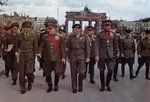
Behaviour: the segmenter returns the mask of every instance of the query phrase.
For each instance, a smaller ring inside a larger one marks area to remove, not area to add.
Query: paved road
[[[119,76],[118,74],[119,81],[117,82],[112,81],[111,85],[112,87],[112,92],[100,92],[99,90],[100,86],[99,75],[99,71],[96,67],[95,69],[96,73],[95,76],[96,84],[94,85],[90,84],[89,81],[89,75],[84,81],[84,90],[82,93],[72,94],[71,85],[70,70],[68,65],[66,75],[66,77],[64,80],[60,80],[59,89],[59,91],[57,92],[46,93],[47,87],[47,83],[46,85],[45,80],[42,76],[42,71],[38,71],[38,63],[36,64],[35,81],[33,85],[33,89],[31,91],[27,91],[24,95],[20,94],[20,89],[18,83],[18,81],[16,86],[12,86],[11,83],[12,83],[10,78],[6,78],[4,75],[0,77],[0,102],[150,102],[150,81],[145,80],[144,71],[145,73],[145,68],[143,67],[139,74],[138,78],[134,79],[135,80],[130,80],[129,77],[128,66],[126,69],[126,73],[125,78],[119,77],[121,76],[120,71],[120,67],[119,70]],[[136,64],[133,66],[135,67],[138,65]]]

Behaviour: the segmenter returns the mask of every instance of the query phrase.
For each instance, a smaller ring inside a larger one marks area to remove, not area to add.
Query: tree
[[[7,1],[9,0],[0,0],[0,6],[7,5]]]

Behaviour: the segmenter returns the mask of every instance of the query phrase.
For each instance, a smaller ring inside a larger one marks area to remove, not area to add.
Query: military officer
[[[54,90],[55,92],[58,91],[58,87],[60,72],[60,62],[63,61],[61,62],[65,63],[65,55],[66,57],[65,52],[64,42],[62,36],[62,35],[57,33],[57,20],[54,18],[46,18],[45,22],[45,26],[47,30],[47,31],[46,35],[44,35],[40,43],[39,49],[39,53],[38,56],[42,56],[40,55],[43,54],[43,61],[44,67],[43,67],[46,77],[46,81],[48,85],[48,89],[47,91],[48,93],[52,91],[53,89],[52,77],[51,76],[53,70],[55,75],[54,82]]]
[[[15,22],[13,23],[12,23],[10,28],[11,30],[11,34],[7,35],[5,39],[4,47],[8,48],[4,50],[7,52],[7,63],[9,64],[7,64],[9,69],[11,70],[12,79],[13,81],[12,85],[16,85],[18,70],[17,72],[17,67],[15,54],[17,45],[18,37],[18,32],[19,24]]]
[[[120,48],[121,44],[120,45],[121,41],[120,34],[121,33],[119,29],[117,29],[117,24],[116,23],[112,23],[112,29],[111,29],[114,33],[115,34],[115,38],[118,42],[119,46],[119,51],[120,53]],[[115,61],[116,60],[115,62],[117,63],[115,63],[113,77],[114,81],[118,81],[117,75],[118,73],[118,66],[120,62],[121,64],[121,59],[122,59],[120,55],[119,53],[119,57],[116,57]]]
[[[135,77],[133,74],[133,68],[135,53],[135,45],[134,40],[131,36],[130,33],[131,35],[131,30],[127,30],[129,29],[125,30],[125,37],[126,38],[122,39],[121,44],[121,57],[123,57],[122,64],[122,77],[124,77],[125,71],[125,67],[126,63],[129,65],[130,79],[136,78]]]
[[[96,39],[95,48],[96,60],[98,63],[98,67],[100,70],[100,74],[101,86],[100,91],[104,91],[105,89],[105,84],[107,88],[107,91],[111,91],[110,83],[112,75],[113,69],[115,65],[115,58],[118,54],[119,53],[118,42],[115,38],[115,34],[111,31],[111,20],[104,20],[102,23],[102,29],[103,27],[102,31],[97,34]],[[107,74],[106,83],[105,82],[105,74],[104,76],[105,71],[106,67],[105,69],[105,64],[106,64],[108,72]]]
[[[22,30],[21,34],[19,34],[18,42],[17,47],[16,58],[17,56],[17,62],[19,65],[18,64],[19,70],[19,81],[21,90],[21,94],[24,94],[26,92],[26,88],[25,84],[26,86],[25,76],[27,76],[28,86],[28,90],[31,90],[32,89],[33,75],[35,68],[34,69],[35,65],[35,56],[37,53],[37,47],[38,49],[37,43],[37,39],[35,35],[35,34],[32,33],[32,23],[30,21],[26,21],[24,22],[23,22],[22,26]]]
[[[83,90],[83,81],[84,75],[86,68],[86,62],[89,62],[90,54],[89,43],[87,38],[86,35],[81,33],[81,26],[80,24],[76,24],[72,26],[73,31],[71,35],[69,36],[68,41],[68,59],[70,63],[71,72],[72,88],[73,90],[72,91],[73,93],[77,93],[77,74],[78,76],[78,82],[79,88],[79,92],[82,92]],[[79,76],[78,74],[79,72]]]
[[[145,30],[145,37],[141,40],[140,41],[137,48],[138,57],[138,61],[139,65],[137,70],[136,71],[136,76],[138,76],[138,74],[141,68],[144,64],[144,62],[146,67],[145,78],[148,80],[150,80],[149,74],[150,60],[150,30]]]
[[[95,47],[94,49],[95,45],[95,37],[96,39],[95,32],[95,28],[91,26],[88,26],[87,29],[87,37],[89,42],[90,48],[90,62],[86,63],[86,67],[85,78],[86,76],[87,70],[89,66],[90,81],[90,83],[95,84],[94,77],[94,66],[96,62],[95,59]]]
[[[59,29],[59,32],[62,36],[64,40],[65,52],[67,57],[68,50],[67,45],[68,38],[64,29]],[[67,63],[61,63],[61,73],[60,74],[63,80],[66,76],[65,73],[65,72],[67,65]],[[66,57],[65,59],[67,59]]]
[[[2,45],[3,43],[2,52],[2,57],[5,63],[5,73],[6,77],[9,77],[10,68],[9,65],[10,59],[9,61],[8,55],[8,51],[6,51],[8,48],[8,44],[6,43],[7,41],[6,40],[8,37],[11,38],[9,37],[11,33],[10,32],[10,27],[9,26],[5,26],[4,29],[4,34],[2,36]]]

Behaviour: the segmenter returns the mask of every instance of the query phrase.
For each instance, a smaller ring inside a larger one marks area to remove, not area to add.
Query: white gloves
[[[86,58],[86,61],[87,63],[91,61],[90,60],[89,58]]]
[[[36,56],[41,58],[41,54],[36,54]]]
[[[121,53],[121,57],[124,57],[124,55],[125,54]]]
[[[20,56],[19,55],[19,53],[17,52],[15,52],[16,57]]]
[[[138,55],[139,58],[141,58],[141,55]]]
[[[66,61],[63,57],[62,62],[63,63],[67,62]]]

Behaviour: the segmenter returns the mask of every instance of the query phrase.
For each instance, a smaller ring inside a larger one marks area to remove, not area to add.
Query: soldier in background
[[[2,26],[0,26],[0,59],[2,56],[2,50],[3,42],[2,44],[4,33],[4,27]]]
[[[15,54],[17,45],[18,37],[18,32],[19,24],[17,23],[12,23],[10,28],[11,30],[10,34],[6,35],[4,43],[4,48],[6,48],[5,51],[6,54],[7,52],[7,58],[6,63],[8,68],[11,72],[13,82],[12,85],[16,85],[18,70],[17,69],[16,58]]]
[[[47,91],[48,93],[52,91],[53,87],[52,79],[51,75],[53,70],[54,72],[54,90],[55,92],[58,91],[59,88],[58,87],[60,72],[60,62],[63,61],[61,62],[65,63],[65,49],[64,42],[62,36],[62,35],[57,33],[57,20],[53,18],[47,18],[45,21],[45,26],[47,31],[46,33],[45,31],[46,35],[44,35],[40,43],[39,49],[39,53],[38,56],[42,56],[40,55],[43,54],[43,61],[44,67],[43,67],[46,77],[46,81],[48,85],[48,89]]]
[[[10,60],[8,58],[8,50],[7,52],[8,48],[8,44],[6,43],[7,41],[5,40],[9,37],[7,36],[10,36],[11,32],[10,34],[10,27],[6,26],[4,28],[4,34],[2,36],[2,47],[3,45],[2,50],[2,57],[5,63],[5,73],[6,77],[9,77],[10,68],[9,67],[9,62]],[[10,50],[10,47],[9,48]]]
[[[137,70],[136,71],[136,76],[138,76],[138,74],[141,68],[144,64],[144,62],[146,67],[145,78],[148,80],[150,80],[149,74],[150,60],[150,30],[145,30],[145,37],[141,40],[139,42],[137,49],[138,59],[138,63],[139,65]]]
[[[95,59],[95,39],[96,37],[94,33],[95,33],[95,28],[91,26],[88,26],[87,29],[87,37],[89,42],[90,48],[90,62],[86,63],[86,70],[84,78],[85,77],[86,79],[87,69],[89,69],[90,79],[90,83],[95,84],[94,77],[94,66],[96,62]]]
[[[113,31],[115,35],[115,39],[116,39],[119,45],[119,51],[120,53],[120,49],[121,43],[120,45],[121,41],[120,35],[121,31],[118,29],[117,28],[117,24],[113,23],[115,24],[112,24],[112,31]],[[119,53],[119,57],[116,57],[115,61],[116,59],[116,62],[114,67],[114,71],[113,76],[114,81],[118,81],[117,75],[118,73],[118,66],[120,62],[121,64],[121,59],[122,59]]]
[[[31,29],[32,27],[32,23],[28,21],[24,21],[26,22],[23,22],[22,27],[22,31],[20,35],[19,33],[19,37],[18,40],[16,56],[18,61],[17,61],[19,65],[18,64],[19,70],[19,81],[21,90],[21,94],[24,94],[26,91],[26,83],[25,78],[27,75],[28,86],[28,90],[31,90],[32,88],[32,83],[34,79],[33,74],[35,70],[35,54],[36,56],[38,46],[37,45],[37,40],[35,34],[33,34]]]
[[[122,39],[121,44],[121,57],[123,58],[122,63],[122,77],[124,77],[125,71],[125,67],[126,63],[129,65],[130,79],[136,78],[135,77],[133,74],[133,67],[135,55],[135,45],[134,40],[131,36],[130,33],[131,35],[131,30],[126,30],[125,33],[125,37],[126,38]]]
[[[67,57],[68,51],[67,44],[68,38],[65,31],[66,30],[60,29],[59,28],[59,32],[62,36],[64,40],[65,52]],[[61,70],[60,75],[62,76],[62,80],[63,79],[66,77],[65,72],[67,65],[66,61],[65,63],[62,63],[61,61]],[[66,57],[65,59],[67,59]]]
[[[86,62],[89,62],[90,61],[89,57],[90,59],[90,52],[89,43],[87,38],[86,35],[81,33],[81,26],[80,24],[76,24],[72,26],[73,32],[69,37],[68,40],[68,59],[70,63],[71,72],[72,88],[72,93],[77,93],[77,74],[78,76],[78,82],[79,88],[79,92],[82,92],[83,90],[83,81],[84,75],[86,68]],[[79,72],[79,76],[78,74]]]
[[[113,71],[113,69],[115,65],[115,57],[118,55],[119,51],[118,41],[116,39],[115,41],[115,36],[113,32],[111,30],[111,20],[106,20],[102,22],[102,31],[97,34],[96,39],[95,48],[96,60],[98,63],[98,67],[100,70],[100,74],[101,86],[100,91],[104,91],[105,89],[105,84],[107,88],[107,91],[111,91],[111,89],[110,84]],[[108,72],[107,74],[106,83],[105,82],[105,75],[104,75],[106,67],[105,68],[105,64],[106,64]]]

